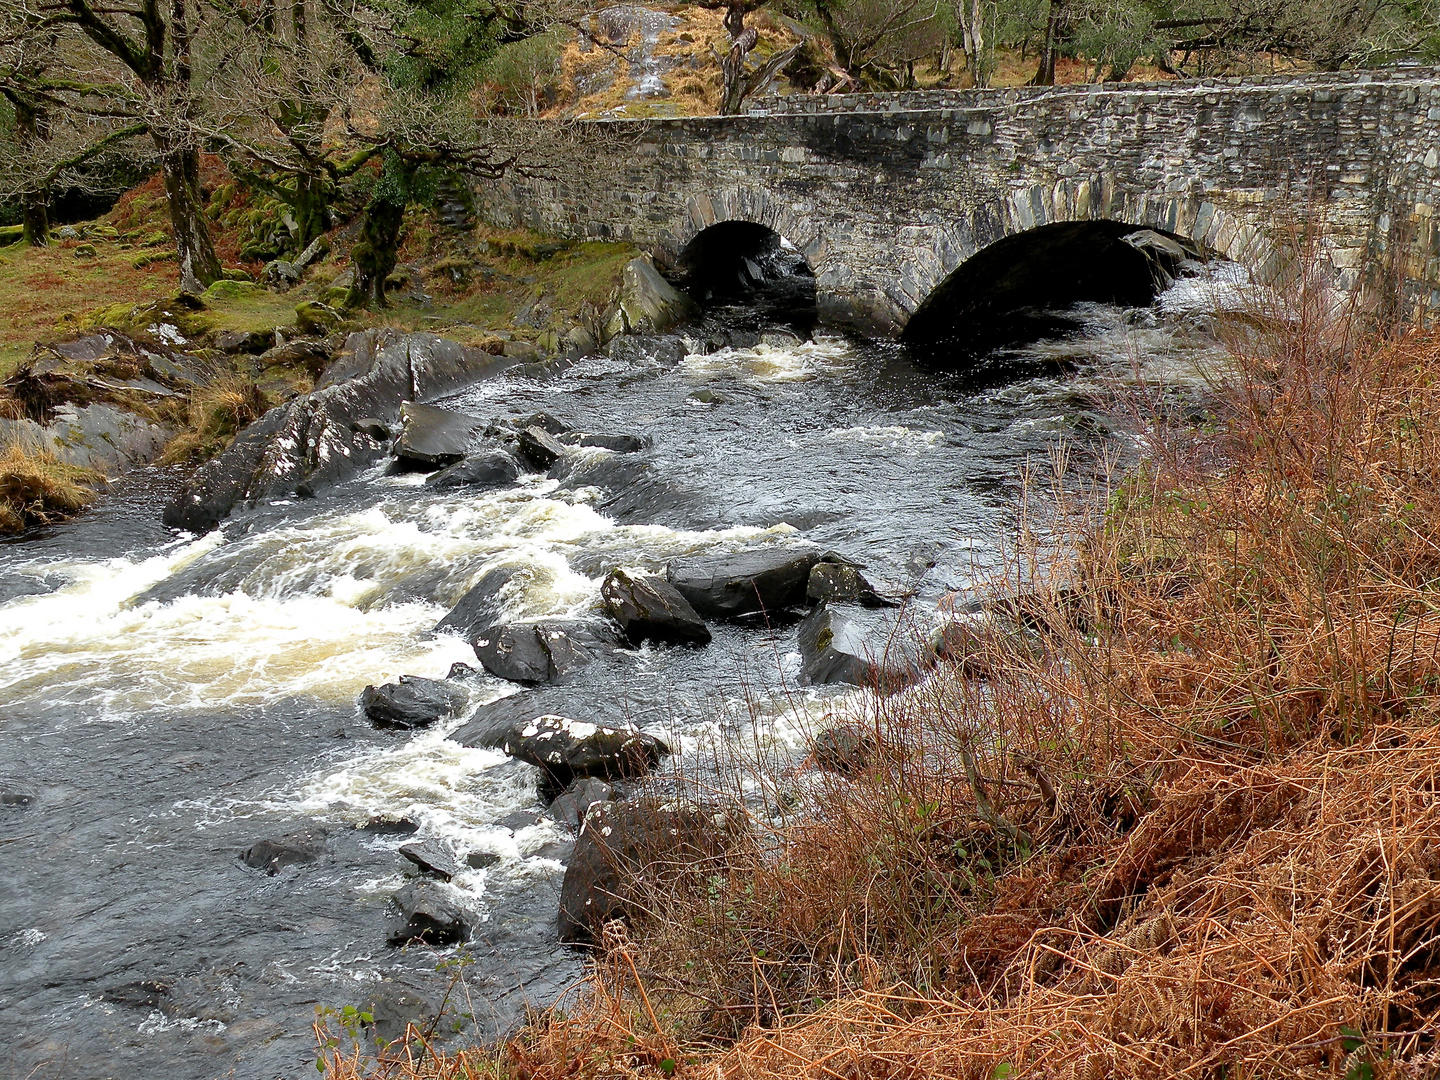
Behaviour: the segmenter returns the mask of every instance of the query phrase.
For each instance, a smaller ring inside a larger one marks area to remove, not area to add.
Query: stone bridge
[[[572,238],[630,240],[650,250],[661,269],[677,266],[696,237],[722,222],[750,222],[773,231],[800,248],[815,276],[818,307],[826,320],[894,334],[956,268],[993,243],[1059,222],[1116,222],[1180,235],[1248,267],[1261,282],[1283,279],[1300,250],[1316,250],[1346,288],[1389,282],[1409,311],[1440,310],[1440,70],[1401,70],[1261,79],[769,99],[746,116],[590,122],[580,125],[577,167],[543,179],[516,177],[480,192],[481,213],[491,222]]]

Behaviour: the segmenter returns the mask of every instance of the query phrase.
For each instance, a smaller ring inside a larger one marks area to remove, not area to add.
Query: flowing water
[[[994,570],[1027,462],[1044,461],[1058,442],[1116,445],[1090,403],[1107,383],[1140,377],[1184,389],[1217,353],[1196,315],[1214,301],[1169,295],[1155,311],[1079,308],[1077,334],[1014,351],[991,367],[1010,376],[981,385],[920,371],[896,345],[830,337],[700,352],[627,344],[619,357],[593,356],[548,382],[509,377],[476,386],[448,404],[489,416],[519,416],[543,409],[584,430],[645,433],[654,447],[636,456],[577,450],[565,480],[529,476],[505,491],[433,493],[418,476],[375,472],[309,500],[259,508],[205,538],[169,533],[158,516],[177,478],[162,470],[130,476],[79,521],[0,546],[0,1001],[5,1031],[0,1072],[17,1076],[294,1078],[312,1070],[314,1009],[358,1004],[406,989],[438,998],[451,977],[436,966],[454,953],[387,947],[388,899],[407,878],[398,836],[363,825],[408,816],[421,832],[500,860],[455,878],[452,892],[477,918],[465,984],[481,1032],[501,1031],[577,978],[583,958],[554,942],[564,828],[539,814],[530,767],[445,739],[464,718],[423,734],[373,730],[356,711],[358,691],[405,673],[442,678],[453,662],[475,660],[465,642],[429,630],[488,567],[522,562],[538,571],[514,615],[578,613],[597,607],[601,579],[614,566],[658,567],[674,556],[802,537],[857,559],[883,590],[914,595],[919,612]],[[689,754],[702,737],[726,737],[734,703],[751,701],[767,734],[797,741],[797,715],[836,691],[795,690],[795,627],[720,626],[707,650],[647,648],[600,695]],[[306,827],[326,832],[324,857],[268,877],[237,859],[252,842]],[[489,678],[472,682],[471,709],[517,688]]]

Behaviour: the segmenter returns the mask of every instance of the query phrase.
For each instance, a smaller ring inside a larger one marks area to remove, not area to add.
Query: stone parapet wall
[[[931,290],[972,253],[1006,236],[1057,220],[1115,219],[1187,235],[1269,280],[1283,276],[1296,250],[1313,240],[1346,287],[1362,286],[1386,269],[1401,270],[1408,307],[1440,308],[1440,75],[1421,71],[1273,80],[991,91],[924,96],[926,107],[890,112],[883,96],[861,95],[873,108],[649,121],[602,121],[581,126],[582,150],[572,174],[487,185],[479,197],[487,220],[569,237],[626,239],[652,249],[659,264],[671,263],[701,230],[723,220],[747,220],[770,227],[799,246],[816,273],[821,310],[835,321],[896,333]]]

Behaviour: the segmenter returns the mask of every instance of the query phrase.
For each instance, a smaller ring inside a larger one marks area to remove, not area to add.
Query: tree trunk
[[[329,212],[331,191],[325,175],[318,170],[314,172],[298,172],[295,178],[295,192],[294,215],[299,230],[298,245],[302,251],[315,239],[329,230],[333,221]]]
[[[373,200],[367,207],[359,242],[352,247],[351,256],[355,280],[346,302],[347,307],[377,306],[382,308],[388,306],[385,296],[386,280],[393,271],[398,260],[399,235],[403,219],[404,207],[386,198]]]
[[[1064,0],[1050,0],[1049,10],[1044,41],[1040,56],[1040,65],[1035,75],[1030,81],[1030,85],[1039,86],[1053,86],[1055,82],[1056,58],[1060,23],[1063,16]]]
[[[21,196],[22,210],[22,240],[33,247],[46,246],[49,242],[49,225],[48,212],[49,192],[47,188],[41,187],[24,191]],[[22,152],[28,154],[34,151],[42,140],[48,135],[46,117],[31,102],[12,97],[19,145]]]
[[[987,55],[983,21],[984,15],[981,0],[958,0],[956,7],[957,20],[960,26],[962,37],[962,48],[974,88],[987,88],[990,80],[989,59]]]
[[[171,145],[163,135],[153,134],[153,139],[160,153],[162,171],[176,245],[182,291],[198,293],[223,276],[220,264],[214,249],[200,186],[199,152],[192,148]]]

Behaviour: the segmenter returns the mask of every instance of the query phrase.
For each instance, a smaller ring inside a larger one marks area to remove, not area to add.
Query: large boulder
[[[831,553],[812,568],[808,579],[806,592],[807,600],[812,603],[829,602],[857,602],[869,607],[885,607],[894,606],[894,602],[880,596],[861,572],[859,566]]]
[[[604,923],[616,918],[628,918],[645,885],[687,866],[701,871],[725,856],[740,829],[737,814],[688,804],[668,805],[652,802],[612,802],[593,805],[585,818],[563,880],[558,923],[560,940],[570,943],[597,943]]]
[[[706,645],[712,640],[711,632],[692,606],[673,584],[658,576],[632,574],[619,568],[609,575],[602,586],[602,597],[608,610],[632,645],[639,645],[647,640],[670,643]]]
[[[545,712],[543,695],[519,695],[484,706],[472,721],[450,736],[464,746],[496,749],[541,768],[558,794],[577,778],[588,776],[614,780],[641,776],[651,771],[670,750],[663,741],[626,724],[599,724]]]
[[[237,437],[228,449],[195,472],[164,512],[165,524],[198,532],[213,528],[237,507],[248,507],[289,494],[304,483],[312,491],[350,478],[384,458],[390,447],[355,429],[355,421],[372,417],[393,430],[400,424],[402,402],[428,402],[505,371],[514,362],[431,335],[381,328],[350,334],[339,357],[324,371],[315,391],[269,411]]]
[[[487,423],[484,419],[454,410],[408,402],[401,405],[401,431],[393,446],[393,454],[405,464],[432,469],[456,464],[477,447]]]
[[[457,634],[463,637],[472,645],[498,625],[507,604],[531,580],[532,574],[528,569],[516,566],[503,566],[488,571],[481,578],[434,628],[436,632]]]
[[[774,612],[804,604],[810,573],[820,558],[820,550],[811,547],[771,546],[731,553],[707,555],[673,560],[667,567],[667,578],[701,617],[734,618],[758,612]]]
[[[448,845],[438,840],[431,839],[404,844],[398,849],[398,853],[423,872],[448,881],[463,870],[462,866],[454,852]]]
[[[916,681],[923,672],[929,658],[928,652],[891,618],[862,607],[821,602],[801,623],[798,630],[803,682],[810,684],[848,683],[890,693]]]
[[[493,627],[475,638],[473,644],[477,657],[488,672],[500,678],[523,683],[561,683],[600,658],[613,655],[619,651],[618,643],[607,629],[599,624],[572,620],[543,620]]]
[[[401,917],[393,928],[388,939],[391,945],[421,943],[433,946],[442,946],[466,940],[470,934],[467,916],[441,884],[421,879],[406,886],[394,897]]]
[[[443,491],[465,488],[489,489],[507,486],[519,478],[521,468],[514,456],[499,448],[469,455],[462,460],[427,477],[424,485],[429,489]]]
[[[670,285],[647,258],[636,258],[625,267],[617,310],[606,327],[608,337],[614,337],[625,333],[646,334],[659,334],[698,315],[699,310],[694,300]]]
[[[380,728],[414,729],[425,727],[458,714],[469,698],[463,688],[450,682],[405,675],[395,683],[366,686],[360,697],[360,707],[371,723]]]
[[[175,433],[173,429],[151,421],[132,411],[101,403],[82,406],[63,404],[55,409],[53,422],[43,424],[28,418],[12,419],[0,416],[0,444],[24,446],[48,453],[63,462],[90,469],[113,477],[155,460]]]
[[[531,425],[521,432],[518,439],[518,451],[522,459],[535,470],[543,472],[548,469],[564,456],[564,447],[553,434],[536,425]]]

